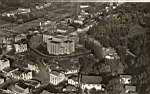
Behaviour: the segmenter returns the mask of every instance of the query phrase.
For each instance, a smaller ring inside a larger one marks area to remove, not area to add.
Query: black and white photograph
[[[0,94],[150,94],[150,21],[150,0],[0,0]]]

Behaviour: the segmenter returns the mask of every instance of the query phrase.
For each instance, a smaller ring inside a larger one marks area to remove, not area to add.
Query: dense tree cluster
[[[92,36],[93,37],[97,40],[105,47],[112,47],[116,49],[121,59],[121,61],[125,68],[126,68],[125,73],[133,74],[132,75],[134,84],[136,84],[138,89],[138,92],[142,94],[149,94],[150,92],[149,84],[150,82],[149,71],[150,67],[149,63],[150,59],[149,60],[150,55],[149,53],[150,47],[149,45],[150,41],[149,36],[150,38],[150,34],[149,29],[150,31],[149,24],[150,22],[149,17],[150,19],[149,2],[148,4],[140,3],[134,3],[128,4],[130,3],[126,3],[124,4],[112,12],[110,12],[115,14],[111,14],[106,17],[105,18],[102,23],[100,23],[89,30],[88,35]],[[127,55],[127,51],[128,49],[131,53]]]

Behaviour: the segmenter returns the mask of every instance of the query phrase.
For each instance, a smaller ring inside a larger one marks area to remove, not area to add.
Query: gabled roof
[[[56,93],[51,93],[45,90],[44,89],[42,93],[39,94],[54,94]]]
[[[81,79],[81,82],[87,84],[100,84],[102,81],[102,77],[100,76],[93,76],[83,75]]]
[[[132,76],[130,75],[121,74],[120,77],[123,78],[132,78]]]

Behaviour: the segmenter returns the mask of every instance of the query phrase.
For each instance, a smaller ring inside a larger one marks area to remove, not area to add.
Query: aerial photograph
[[[88,2],[83,1],[81,2],[76,2],[72,0],[65,2],[65,0],[42,0],[0,0],[0,94],[150,94],[150,22],[150,3],[146,2],[109,2]]]

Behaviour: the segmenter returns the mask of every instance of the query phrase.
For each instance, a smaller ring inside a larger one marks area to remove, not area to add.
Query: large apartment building
[[[65,36],[59,35],[61,36],[56,36],[52,38],[49,38],[47,44],[47,49],[49,53],[50,54],[57,55],[70,54],[74,52],[75,52],[75,42],[71,40],[66,36]]]

